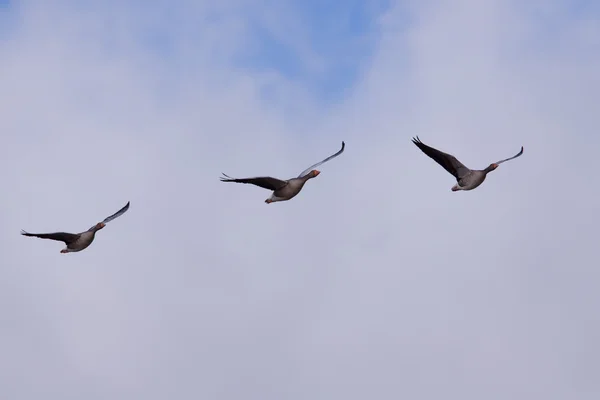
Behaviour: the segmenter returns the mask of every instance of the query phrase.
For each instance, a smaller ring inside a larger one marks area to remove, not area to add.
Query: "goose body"
[[[435,161],[456,178],[457,182],[451,189],[453,191],[467,191],[475,189],[484,182],[489,172],[493,171],[502,163],[518,157],[523,154],[523,148],[514,156],[491,164],[483,170],[472,170],[463,165],[457,158],[452,155],[448,154],[424,144],[418,137],[412,139],[413,143],[424,153]]]
[[[82,251],[91,245],[95,238],[96,232],[104,228],[107,223],[121,215],[128,210],[130,203],[128,202],[124,207],[114,214],[106,218],[101,222],[97,223],[86,231],[79,233],[56,232],[52,233],[30,233],[23,230],[22,229],[21,234],[28,237],[34,237],[64,242],[67,246],[59,252],[63,253],[63,254]]]
[[[61,250],[61,253],[78,252],[83,250],[87,248],[94,240],[96,231],[103,228],[98,228],[97,230],[84,232],[77,235],[77,239],[72,242],[68,243],[65,249]]]
[[[319,175],[321,172],[314,168],[338,156],[344,151],[345,143],[342,141],[342,147],[338,152],[311,166],[302,172],[298,177],[284,180],[266,176],[264,177],[242,178],[240,179],[232,178],[225,174],[219,179],[223,182],[231,182],[251,184],[273,191],[272,195],[264,201],[266,204],[270,203],[289,200],[295,197],[302,189],[307,181]]]
[[[454,185],[451,189],[452,191],[467,190],[472,190],[476,188],[482,184],[486,178],[487,174],[486,170],[471,170],[468,174],[457,180],[457,184]]]

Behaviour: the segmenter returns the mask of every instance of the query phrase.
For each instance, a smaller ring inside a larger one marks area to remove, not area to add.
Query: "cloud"
[[[2,355],[0,384],[7,398],[154,398],[271,399],[389,398],[592,399],[598,396],[599,321],[595,316],[597,270],[595,253],[598,187],[593,162],[600,143],[596,134],[600,60],[597,6],[570,9],[568,2],[513,2],[462,0],[394,3],[371,19],[366,50],[356,55],[356,74],[342,100],[330,101],[312,88],[351,49],[328,55],[313,45],[309,21],[293,22],[297,6],[233,1],[218,4],[184,2],[175,9],[168,3],[24,3],[10,10],[19,22],[0,37],[0,107],[0,161],[4,210],[0,215]],[[221,171],[236,177],[269,174],[286,179],[337,150],[345,139],[346,153],[322,167],[322,173],[291,202],[266,205],[264,189],[218,182]],[[469,167],[482,168],[525,147],[524,156],[501,166],[475,192],[451,193],[452,177],[409,142],[416,135],[429,144],[455,155]],[[82,253],[60,255],[61,244],[18,236],[18,231],[80,231],[116,211],[130,199],[131,210],[101,231],[93,245]],[[306,63],[296,77],[280,65],[270,70],[243,63],[262,43],[255,30],[257,23]],[[346,47],[345,35],[323,37]]]

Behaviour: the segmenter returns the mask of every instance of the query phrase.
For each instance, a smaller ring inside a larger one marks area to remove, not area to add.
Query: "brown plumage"
[[[297,195],[301,190],[307,181],[319,175],[320,171],[312,169],[338,156],[344,151],[345,143],[342,141],[342,147],[338,152],[311,166],[302,172],[298,177],[284,180],[266,176],[261,177],[243,178],[239,179],[231,177],[223,173],[224,178],[219,178],[223,182],[230,182],[250,184],[269,190],[273,191],[272,196],[264,201],[268,204],[273,202],[289,200]]]
[[[30,237],[34,237],[64,242],[66,244],[66,248],[62,249],[61,253],[79,252],[90,246],[95,237],[96,232],[105,227],[107,223],[118,217],[127,211],[129,208],[130,203],[128,202],[124,207],[117,212],[91,227],[87,231],[75,234],[63,232],[45,233],[30,233],[23,230],[21,232],[22,235]]]
[[[514,156],[491,164],[483,170],[472,170],[463,165],[457,158],[452,155],[448,154],[424,144],[418,137],[412,139],[413,143],[424,153],[435,161],[456,178],[457,184],[452,187],[451,191],[468,190],[473,190],[483,183],[488,173],[496,169],[502,163],[518,157],[523,154],[523,146],[519,153]]]

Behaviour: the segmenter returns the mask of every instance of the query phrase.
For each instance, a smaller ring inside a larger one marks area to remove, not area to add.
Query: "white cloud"
[[[352,94],[343,104],[322,107],[295,81],[243,71],[228,64],[250,39],[244,20],[245,2],[222,3],[222,8],[195,3],[174,11],[163,4],[137,10],[117,4],[87,12],[32,4],[24,8],[22,29],[0,45],[1,156],[4,213],[0,214],[2,353],[0,385],[8,398],[94,398],[329,399],[333,398],[594,399],[598,396],[598,333],[595,244],[599,194],[593,161],[600,144],[597,134],[599,90],[598,11],[562,18],[565,1],[554,8],[537,3],[460,1],[409,2],[392,8],[381,20],[381,40]],[[221,171],[234,176],[270,174],[286,179],[338,149],[341,140],[347,141],[346,153],[321,168],[323,173],[290,202],[264,205],[268,192],[260,188],[218,182]],[[500,166],[479,189],[469,193],[451,193],[452,177],[409,142],[414,134],[477,169],[526,147],[523,157]],[[131,210],[100,232],[92,247],[79,254],[60,255],[61,244],[19,236],[18,231],[84,230],[131,200]],[[148,33],[170,36],[175,49],[157,53],[143,38]],[[274,104],[260,96],[265,82],[273,84],[281,101]],[[300,34],[289,40],[307,51]]]

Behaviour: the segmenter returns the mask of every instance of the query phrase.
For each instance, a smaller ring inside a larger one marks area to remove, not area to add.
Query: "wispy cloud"
[[[600,140],[595,132],[599,124],[600,10],[590,2],[408,1],[359,11],[362,28],[350,28],[355,3],[329,8],[313,3],[229,2],[95,2],[13,3],[0,16],[12,28],[0,31],[0,178],[3,186],[0,240],[1,345],[0,388],[9,399],[59,398],[362,399],[366,398],[461,399],[597,399],[600,322],[594,310],[599,301],[595,250],[599,192],[594,162]],[[346,153],[327,164],[298,197],[287,203],[264,205],[268,192],[260,188],[218,182],[219,173],[246,176],[267,174],[287,179],[336,150],[345,139]],[[525,154],[494,171],[480,188],[470,193],[451,193],[452,177],[409,142],[415,135],[477,169],[515,153],[524,144]],[[131,210],[100,232],[92,247],[79,254],[60,255],[61,244],[19,236],[18,231],[81,231],[131,200]],[[338,95],[331,97],[322,88],[346,67],[358,71],[331,87]]]

